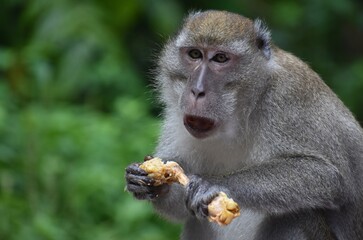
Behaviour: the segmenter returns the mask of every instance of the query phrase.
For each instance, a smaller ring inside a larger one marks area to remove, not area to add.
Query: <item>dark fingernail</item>
[[[149,199],[154,199],[158,197],[160,195],[154,194],[156,193],[153,193],[149,194]]]
[[[153,159],[153,156],[149,155],[148,155],[144,157],[144,161],[147,161]]]

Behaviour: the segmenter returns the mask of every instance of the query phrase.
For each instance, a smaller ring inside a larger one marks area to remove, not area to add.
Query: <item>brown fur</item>
[[[249,19],[237,14],[232,14],[228,12],[224,11],[209,11],[202,14],[198,13],[187,19],[185,24],[183,28],[189,30],[189,36],[196,42],[202,42],[209,45],[219,45],[231,41],[237,40],[241,40],[241,38],[252,34],[253,22]]]

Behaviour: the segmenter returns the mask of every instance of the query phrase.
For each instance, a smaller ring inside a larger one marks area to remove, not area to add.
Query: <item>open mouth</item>
[[[190,115],[185,115],[184,118],[184,124],[189,133],[193,136],[197,138],[204,138],[208,136],[216,126],[216,121],[212,119],[198,116]]]

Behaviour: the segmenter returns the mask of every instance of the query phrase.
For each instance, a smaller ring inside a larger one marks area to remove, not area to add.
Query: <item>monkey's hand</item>
[[[210,220],[210,213],[208,209],[208,205],[212,203],[215,198],[220,195],[221,192],[226,192],[226,189],[213,185],[208,182],[197,176],[191,176],[190,181],[186,189],[186,206],[193,215],[200,219],[207,218]],[[230,217],[232,219],[220,222],[216,221],[221,225],[225,225],[229,223],[235,217]]]
[[[149,177],[147,172],[139,167],[141,164],[135,163],[130,165],[126,169],[126,176],[125,174],[126,182],[126,190],[132,193],[136,199],[143,200],[153,200],[163,194],[167,193],[169,190],[169,184],[164,184],[155,186],[155,180]]]

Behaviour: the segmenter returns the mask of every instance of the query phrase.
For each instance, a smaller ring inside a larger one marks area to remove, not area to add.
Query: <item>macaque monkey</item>
[[[159,213],[169,219],[184,223],[181,240],[295,240],[310,239],[363,240],[363,130],[350,112],[314,71],[309,66],[293,55],[280,49],[272,43],[269,29],[259,20],[251,20],[240,15],[223,11],[192,12],[186,19],[179,33],[166,44],[159,58],[156,81],[161,100],[164,106],[163,125],[157,148],[154,155],[166,161],[175,161],[183,168],[190,181],[186,187],[177,184],[152,186],[153,180],[135,163],[126,168],[127,190],[137,198],[150,201]],[[224,192],[238,203],[242,214],[225,227],[207,221],[208,210],[207,206],[219,192]]]

